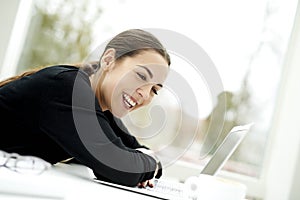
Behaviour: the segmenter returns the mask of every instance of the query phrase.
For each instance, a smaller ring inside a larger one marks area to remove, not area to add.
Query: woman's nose
[[[137,89],[137,93],[141,96],[144,101],[149,99],[151,90],[151,87],[149,86],[145,86],[141,87]]]

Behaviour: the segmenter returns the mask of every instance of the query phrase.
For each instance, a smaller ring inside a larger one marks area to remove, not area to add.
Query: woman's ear
[[[110,48],[106,50],[101,59],[101,68],[106,71],[112,69],[115,59],[116,50],[114,48]]]

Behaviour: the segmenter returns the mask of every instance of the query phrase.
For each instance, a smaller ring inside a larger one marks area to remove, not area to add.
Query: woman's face
[[[150,103],[152,99],[162,87],[168,73],[169,68],[166,60],[158,53],[152,50],[146,50],[132,57],[125,57],[119,61],[115,62],[107,62],[102,73],[105,73],[101,82],[100,96],[100,104],[103,111],[108,109],[115,116],[120,118],[124,116],[128,113]],[[105,59],[110,60],[110,59],[104,56],[109,56],[109,54],[105,54],[102,59],[105,66]]]

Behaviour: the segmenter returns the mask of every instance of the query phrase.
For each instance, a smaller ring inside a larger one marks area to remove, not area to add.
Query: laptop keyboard
[[[183,197],[184,184],[183,183],[167,181],[168,180],[155,180],[154,182],[155,186],[153,188],[147,187],[147,190],[155,192],[161,193],[178,197]]]

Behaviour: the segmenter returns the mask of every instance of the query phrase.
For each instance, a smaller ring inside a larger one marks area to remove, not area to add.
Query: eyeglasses
[[[24,174],[34,174],[38,175],[42,173],[51,167],[51,164],[40,158],[33,156],[23,156],[16,153],[8,153],[1,150],[0,151],[0,168],[3,167],[16,172]]]

